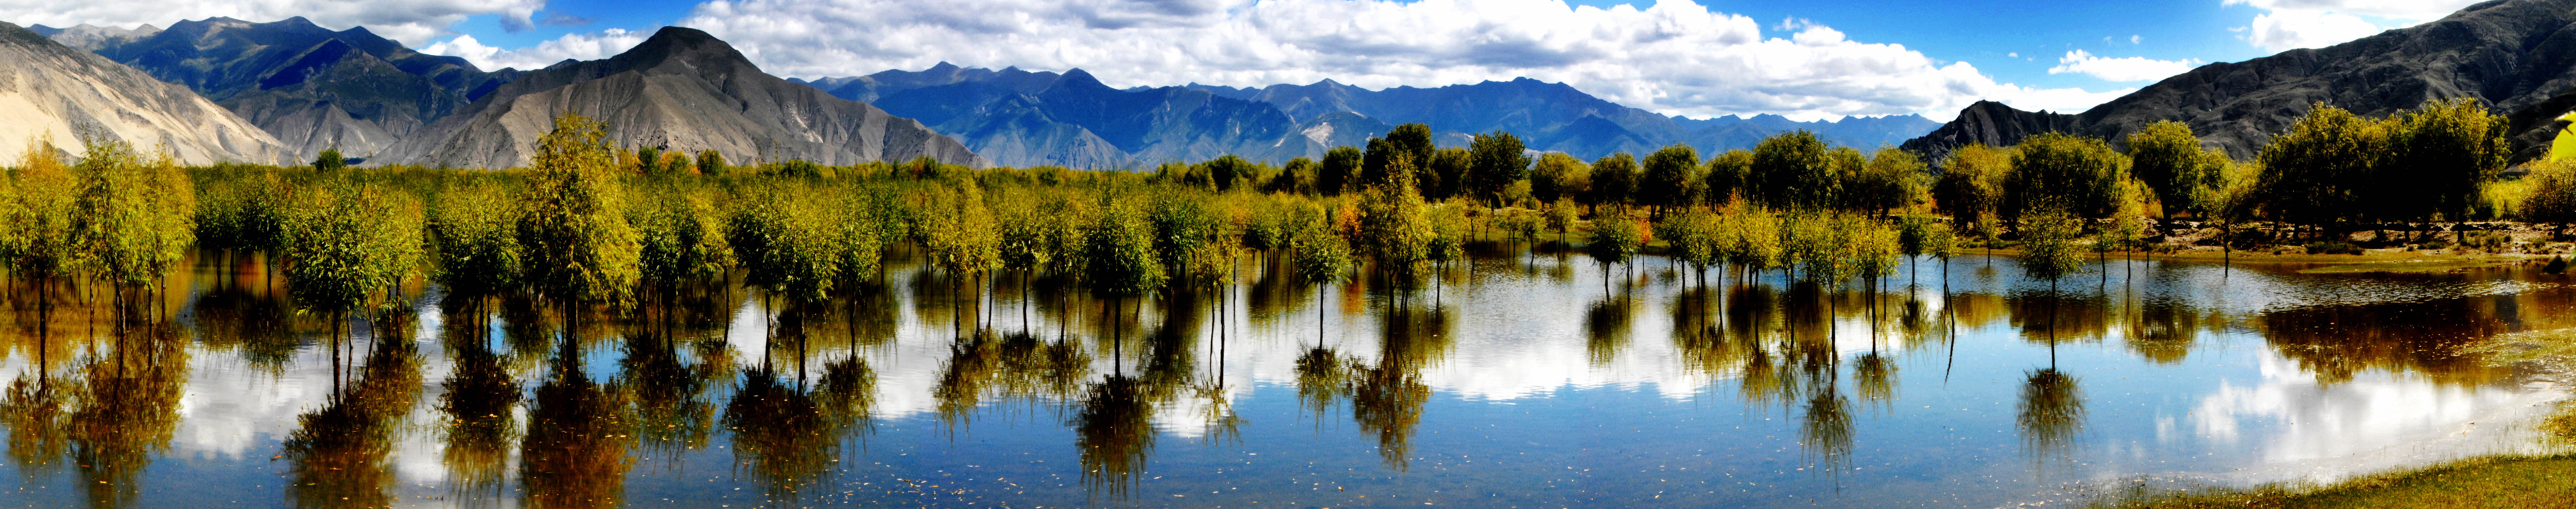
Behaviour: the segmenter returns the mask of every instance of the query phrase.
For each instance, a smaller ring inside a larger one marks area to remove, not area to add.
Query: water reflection
[[[584,357],[577,340],[565,338],[550,363],[543,383],[536,388],[528,403],[528,428],[520,447],[520,481],[524,494],[522,503],[528,507],[552,508],[617,507],[623,503],[624,482],[633,460],[627,452],[635,443],[630,395],[623,387],[596,382],[582,366]]]
[[[765,296],[714,280],[661,289],[639,310],[567,313],[519,295],[459,296],[413,287],[422,310],[342,325],[300,319],[249,262],[201,256],[200,290],[167,304],[183,313],[115,327],[112,308],[21,289],[8,297],[9,391],[0,400],[10,466],[39,505],[131,506],[199,490],[235,500],[265,494],[302,506],[386,506],[421,496],[469,506],[602,507],[667,498],[674,504],[1031,505],[1086,498],[1096,504],[1248,505],[1254,499],[1316,505],[1412,505],[1381,498],[1473,491],[1524,504],[1609,504],[1630,490],[1710,506],[1906,505],[1905,490],[1938,490],[1964,505],[2008,505],[2033,495],[2025,467],[2092,475],[2195,475],[2232,479],[2356,469],[2318,458],[2410,457],[2506,450],[2512,431],[2453,433],[2466,423],[2510,421],[2554,396],[2522,386],[2521,374],[2461,355],[2459,346],[2500,333],[2576,326],[2576,292],[2516,272],[2366,279],[2144,263],[2056,291],[1975,259],[1921,269],[1926,279],[1859,285],[1791,283],[1778,272],[1703,274],[1648,256],[1635,268],[1553,253],[1477,248],[1487,260],[1450,264],[1406,280],[1371,278],[1322,288],[1295,280],[1277,255],[1246,255],[1227,275],[1111,303],[1089,298],[1077,282],[1050,276],[953,277],[895,249],[880,280],[841,290],[827,305],[772,309]],[[278,482],[205,485],[209,472],[273,472]],[[1733,479],[1757,489],[1656,486],[1672,479]],[[1335,482],[1369,490],[1370,498],[1316,491]],[[243,383],[276,415],[245,410]],[[1581,497],[1529,492],[1538,486],[1580,486]],[[360,332],[344,344],[316,332],[340,327]],[[1253,486],[1293,478],[1303,489]]]
[[[284,458],[290,463],[292,500],[301,507],[387,507],[394,499],[390,491],[397,481],[388,458],[393,451],[394,432],[410,409],[420,389],[419,362],[412,342],[396,340],[373,342],[353,381],[332,394],[323,407],[297,417],[300,426],[283,442]]]

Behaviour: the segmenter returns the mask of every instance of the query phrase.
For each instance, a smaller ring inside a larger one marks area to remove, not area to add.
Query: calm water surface
[[[2427,275],[2299,275],[2288,268],[2114,260],[2056,285],[2022,278],[2006,259],[1921,260],[1905,277],[1832,289],[1676,269],[1659,257],[1607,269],[1584,258],[1494,246],[1409,293],[1378,280],[1321,288],[1287,281],[1257,256],[1242,259],[1238,285],[1114,303],[1085,299],[1044,278],[991,277],[984,293],[894,252],[882,285],[850,292],[827,309],[775,309],[760,294],[714,285],[691,288],[627,316],[584,315],[568,322],[522,300],[451,298],[429,286],[397,320],[346,322],[349,341],[333,341],[331,321],[293,313],[255,258],[203,254],[153,311],[165,324],[116,327],[112,307],[82,305],[79,288],[59,288],[46,326],[33,285],[10,286],[5,361],[6,507],[431,507],[996,506],[1301,507],[1429,505],[1587,507],[2012,506],[2084,499],[2102,488],[2321,480],[2466,456],[2536,450],[2531,422],[2567,395],[2555,375],[2487,365],[2455,348],[2499,333],[2576,326],[2576,289],[2532,270]]]

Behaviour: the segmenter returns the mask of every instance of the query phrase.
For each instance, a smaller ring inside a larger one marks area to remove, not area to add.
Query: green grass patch
[[[2154,494],[2134,493],[2093,504],[2095,508],[2146,509],[2245,508],[2427,508],[2454,509],[2483,508],[2564,508],[2576,503],[2576,455],[2539,456],[2511,456],[2460,460],[2415,470],[2366,476],[2327,486],[2272,485],[2243,490],[2210,490]]]

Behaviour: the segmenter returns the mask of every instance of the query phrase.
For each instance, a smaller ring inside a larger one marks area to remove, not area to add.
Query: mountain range
[[[2220,148],[2239,159],[2254,158],[2273,135],[2284,132],[2318,102],[2374,117],[2421,106],[2427,99],[2477,98],[2508,118],[2517,161],[2544,154],[2559,116],[2576,107],[2576,103],[2576,0],[2498,0],[2473,5],[2441,19],[2319,49],[2298,49],[2242,62],[2207,64],[2080,113],[2025,112],[1992,102],[1978,102],[1932,132],[1902,145],[1936,159],[1966,144],[2010,145],[2029,135],[2057,131],[2107,138],[2124,147],[2123,137],[2149,123],[2169,119],[2187,122],[2207,147]]]
[[[339,31],[327,30],[299,17],[276,22],[252,23],[229,18],[183,21],[161,30],[147,26],[129,31],[85,25],[68,29],[39,29],[67,45],[85,49],[147,73],[160,80],[183,85],[260,127],[301,155],[335,147],[352,155],[372,154],[433,121],[444,117],[519,75],[518,71],[483,72],[462,58],[421,54],[360,27]]]
[[[187,88],[158,80],[153,76],[95,54],[58,43],[40,33],[0,21],[0,63],[0,104],[0,144],[0,153],[15,154],[33,140],[50,138],[62,155],[75,155],[82,134],[95,133],[126,141],[145,151],[164,150],[185,164],[200,164],[229,161],[277,164],[293,160],[296,155],[262,129],[243,120]]]
[[[1111,87],[1081,69],[1055,72],[939,66],[809,81],[771,77],[724,42],[695,29],[665,28],[639,46],[607,60],[560,62],[544,69],[484,71],[459,58],[421,54],[361,28],[332,31],[298,18],[264,24],[217,18],[158,26],[0,29],[0,48],[14,65],[0,72],[0,141],[51,135],[63,144],[82,129],[102,129],[140,145],[163,144],[187,161],[293,161],[330,147],[374,163],[497,168],[527,163],[528,148],[553,112],[571,110],[600,119],[619,146],[722,151],[737,161],[803,159],[832,164],[931,157],[962,164],[1120,169],[1237,155],[1272,163],[1360,144],[1400,123],[1428,123],[1439,145],[1464,146],[1470,134],[1500,130],[1519,134],[1529,148],[1592,158],[1616,152],[1643,153],[1677,142],[1708,152],[1752,146],[1770,134],[1804,128],[1838,144],[1868,148],[1896,142],[1935,161],[1965,143],[2010,145],[2029,135],[2056,130],[2115,141],[2153,120],[2182,119],[2211,146],[2244,160],[2319,102],[2379,117],[2438,98],[2475,97],[2508,116],[2518,161],[2543,153],[2560,117],[2576,104],[2576,0],[2498,0],[2469,7],[2440,20],[2324,48],[2295,50],[2242,62],[2208,64],[2080,113],[2026,112],[1996,102],[1976,102],[1946,124],[1911,115],[1800,123],[1774,115],[1696,119],[1662,115],[1600,99],[1569,86],[1524,78],[1428,88],[1367,89],[1326,80],[1306,85]]]
[[[898,115],[916,118],[960,139],[996,163],[1017,166],[1052,165],[1082,168],[1136,167],[1171,161],[1197,161],[1229,153],[1272,163],[1295,157],[1317,157],[1334,146],[1358,146],[1401,123],[1423,123],[1434,128],[1439,145],[1464,146],[1471,134],[1501,130],[1521,136],[1528,148],[1594,158],[1617,152],[1644,153],[1679,142],[1707,153],[1754,146],[1763,136],[1803,128],[1837,143],[1868,148],[1895,143],[1939,125],[1919,116],[1853,117],[1838,121],[1797,122],[1775,115],[1697,119],[1661,115],[1599,99],[1567,85],[1524,78],[1430,88],[1402,87],[1372,90],[1327,80],[1310,84],[1239,88],[1203,85],[1111,88],[1080,68],[1061,73],[965,68],[944,62],[923,71],[890,70],[864,76],[819,79],[805,83],[843,98],[870,102]]]
[[[602,121],[608,137],[623,147],[655,146],[685,150],[716,150],[737,162],[799,160],[836,165],[930,157],[944,162],[979,167],[991,166],[956,140],[862,102],[845,100],[763,73],[730,45],[694,28],[665,27],[637,46],[612,58],[590,61],[568,61],[524,74],[448,116],[385,148],[378,158],[389,163],[435,166],[500,168],[530,164],[535,140],[551,128],[554,112],[571,111]]]

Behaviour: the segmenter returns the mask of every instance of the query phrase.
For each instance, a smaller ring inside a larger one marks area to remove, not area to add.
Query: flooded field
[[[2325,480],[2461,457],[2537,450],[2531,422],[2569,395],[2554,375],[2494,366],[2457,349],[2496,334],[2576,326],[2576,288],[2531,268],[2480,269],[2438,274],[2297,274],[2303,268],[2110,259],[2056,284],[2022,277],[2008,258],[1913,259],[1891,279],[1826,289],[1771,273],[1691,272],[1657,256],[1605,267],[1579,255],[1490,243],[1425,284],[1400,291],[1381,279],[1308,286],[1268,257],[1242,257],[1234,284],[1114,301],[1091,300],[1066,282],[1007,273],[955,279],[893,249],[879,285],[838,296],[826,309],[773,309],[759,292],[712,286],[654,295],[628,313],[561,313],[525,299],[456,299],[416,284],[407,310],[343,323],[294,312],[260,258],[201,253],[150,309],[117,311],[90,286],[8,287],[5,412],[5,507],[584,507],[925,506],[1360,507],[1373,506],[1978,507],[2079,500],[2105,488]]]

